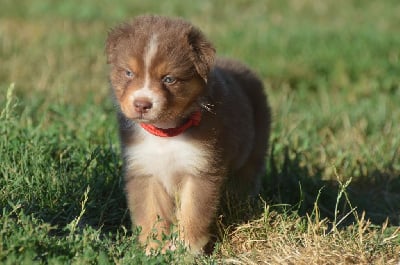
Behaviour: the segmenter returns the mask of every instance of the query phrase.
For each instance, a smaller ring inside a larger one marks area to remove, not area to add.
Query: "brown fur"
[[[199,30],[184,20],[153,16],[141,16],[130,22],[119,26],[110,32],[106,44],[107,59],[111,67],[110,79],[116,99],[121,109],[119,116],[121,142],[124,161],[127,199],[133,223],[143,228],[139,240],[147,246],[147,251],[155,247],[155,243],[150,240],[153,232],[158,239],[164,233],[170,233],[171,224],[177,224],[180,239],[194,252],[199,253],[209,239],[209,226],[215,217],[223,188],[229,184],[230,193],[245,195],[256,195],[260,187],[260,178],[265,172],[265,159],[270,127],[270,112],[260,80],[246,67],[234,61],[219,59],[215,60],[215,50]],[[183,123],[193,111],[202,110],[202,119],[198,127],[192,127],[178,136],[167,138],[154,136],[143,130],[138,124],[144,122],[163,128],[176,127]],[[144,110],[137,107],[138,102],[151,108]],[[165,76],[173,77],[173,82],[166,82]],[[174,248],[172,243],[166,247]]]

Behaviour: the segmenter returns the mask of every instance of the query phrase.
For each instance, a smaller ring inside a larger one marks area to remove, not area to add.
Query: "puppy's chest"
[[[176,185],[180,182],[183,177],[188,176],[203,177],[198,174],[206,170],[209,158],[206,148],[189,140],[183,135],[167,138],[160,137],[146,134],[143,140],[125,149],[125,158],[127,165],[127,169],[130,175],[142,177],[154,177],[163,184],[167,191],[171,194],[176,191]]]

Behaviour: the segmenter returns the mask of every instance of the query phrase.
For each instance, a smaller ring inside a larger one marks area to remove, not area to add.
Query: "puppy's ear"
[[[109,64],[115,61],[116,54],[115,49],[116,51],[116,47],[122,38],[125,33],[127,25],[123,23],[123,25],[117,27],[109,31],[108,36],[106,40],[105,51],[107,58],[107,63]]]
[[[215,49],[212,45],[198,29],[192,26],[188,33],[188,42],[192,50],[191,55],[191,59],[198,73],[203,79],[207,83],[207,77],[210,70],[214,63],[215,55]]]
[[[106,40],[105,49],[105,51],[107,59],[107,63],[110,64],[113,60],[114,62],[114,51],[116,46],[117,40],[114,35],[113,32],[114,31],[110,31]]]

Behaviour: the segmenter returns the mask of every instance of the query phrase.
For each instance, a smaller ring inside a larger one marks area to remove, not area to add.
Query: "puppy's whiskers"
[[[203,102],[201,103],[200,104],[201,108],[205,109],[206,111],[215,115],[216,114],[213,110],[213,109],[215,106],[215,105],[208,103]]]
[[[212,114],[216,115],[216,112],[214,111],[215,105],[209,102],[213,102],[211,101],[213,100],[207,97],[202,97],[197,100],[197,105],[202,109],[203,109],[208,112]]]

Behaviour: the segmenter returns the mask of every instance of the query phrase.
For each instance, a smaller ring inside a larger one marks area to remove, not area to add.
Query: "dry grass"
[[[295,215],[290,216],[272,211],[267,207],[263,216],[259,219],[240,226],[230,231],[221,249],[223,260],[228,263],[237,264],[294,264],[298,265],[325,264],[398,264],[399,260],[400,246],[396,245],[400,234],[400,229],[388,230],[387,223],[381,227],[374,226],[362,216],[358,222],[343,229],[333,229],[331,223],[326,219],[321,220],[316,216],[299,217]]]

